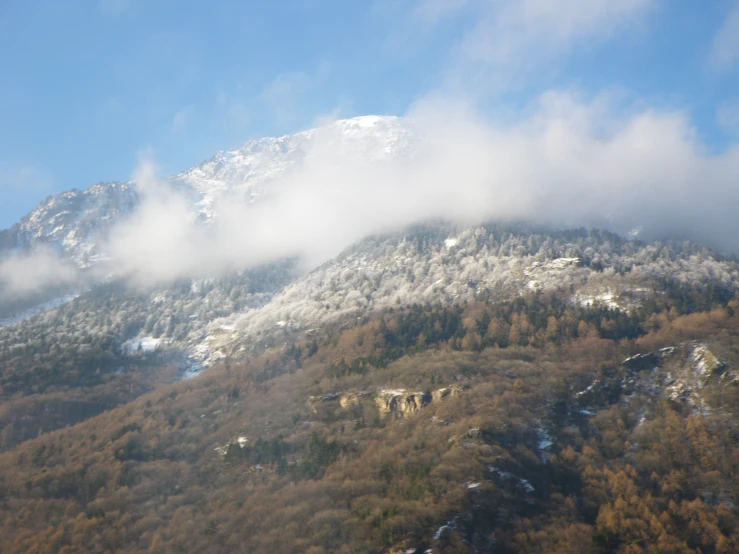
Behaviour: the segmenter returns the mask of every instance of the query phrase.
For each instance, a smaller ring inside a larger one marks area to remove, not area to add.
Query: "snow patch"
[[[590,295],[576,295],[576,301],[580,306],[585,308],[599,306],[604,306],[608,308],[618,310],[622,309],[621,305],[617,302],[617,295],[609,290],[598,294]]]
[[[160,338],[156,338],[149,336],[144,336],[131,339],[123,343],[122,348],[123,352],[129,355],[135,354],[136,352],[141,351],[145,353],[150,353],[155,351],[164,345],[165,341]]]

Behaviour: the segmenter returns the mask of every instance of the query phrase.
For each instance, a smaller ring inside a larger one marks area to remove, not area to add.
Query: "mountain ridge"
[[[235,200],[256,201],[276,180],[301,163],[318,134],[347,145],[347,151],[365,159],[375,159],[397,155],[409,147],[411,133],[400,118],[393,116],[359,116],[293,134],[250,140],[240,147],[219,152],[203,163],[160,180],[189,198],[191,209],[206,220],[214,218],[218,201]],[[140,203],[141,195],[134,181],[97,183],[84,190],[72,189],[48,197],[11,227],[0,232],[0,251],[29,250],[50,245],[58,254],[70,258],[79,268],[88,268],[107,255],[99,250],[109,231],[133,212]]]
[[[290,552],[442,553],[515,552],[635,554],[658,548],[667,552],[733,552],[739,544],[737,505],[739,362],[739,264],[693,242],[643,241],[599,229],[538,227],[532,223],[460,224],[438,219],[364,237],[314,269],[294,257],[232,270],[213,278],[187,277],[135,287],[124,275],[112,275],[0,325],[0,549],[16,552]],[[95,200],[120,193],[131,202],[117,204],[116,218],[134,212],[136,191],[131,184],[111,184],[46,200],[45,209],[26,219],[30,248],[56,241],[91,270],[106,260],[95,248],[96,217],[113,219]],[[279,179],[253,161],[241,163],[235,192],[219,180],[236,178],[230,160],[242,155],[237,150],[198,167],[188,178],[207,185],[212,197],[192,195],[190,206],[205,227],[218,218],[219,193],[253,195],[247,202],[259,202]],[[285,177],[305,151],[290,146],[293,137],[249,143],[248,152],[285,150],[271,168]],[[340,124],[337,133],[364,133],[379,122],[371,118]],[[373,142],[380,157],[409,146],[399,140]]]

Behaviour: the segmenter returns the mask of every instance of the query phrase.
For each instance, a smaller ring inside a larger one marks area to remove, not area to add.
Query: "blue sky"
[[[739,141],[739,2],[732,0],[560,0],[406,0],[313,0],[192,2],[185,0],[34,0],[3,0],[0,6],[0,228],[9,226],[47,195],[71,188],[85,188],[98,181],[127,180],[142,153],[154,158],[165,176],[199,163],[217,151],[239,145],[253,137],[294,132],[324,119],[373,113],[402,115],[423,99],[440,95],[463,98],[484,118],[514,118],[526,112],[532,101],[548,90],[573,90],[586,98],[606,94],[636,108],[684,112],[695,129],[697,140],[707,151],[723,152]]]

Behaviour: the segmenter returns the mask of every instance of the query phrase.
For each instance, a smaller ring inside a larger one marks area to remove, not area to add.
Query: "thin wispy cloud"
[[[231,133],[237,132],[242,135],[254,117],[255,110],[252,102],[250,102],[238,91],[235,93],[222,90],[217,93],[215,99],[216,117],[215,123],[220,127],[225,128]]]
[[[488,3],[479,23],[475,25],[462,44],[463,54],[472,61],[504,65],[519,64],[531,56],[546,60],[551,57],[568,53],[582,41],[593,41],[597,44],[610,38],[615,33],[638,22],[654,4],[653,0],[624,0],[620,2],[605,0],[593,0],[589,2],[565,0],[554,3],[543,0],[520,0],[516,1]]]
[[[115,15],[125,12],[130,9],[132,0],[99,0],[98,4],[99,8],[103,13]]]
[[[0,190],[11,195],[15,191],[35,191],[42,195],[52,190],[54,180],[51,175],[29,163],[12,163],[0,161]]]
[[[79,272],[70,262],[61,260],[50,249],[42,248],[30,253],[14,253],[0,260],[0,301],[10,297],[21,297],[41,290],[48,286],[56,286],[75,282],[79,277]]]
[[[722,71],[727,71],[733,68],[739,61],[739,2],[734,1],[732,8],[728,13],[725,18],[713,41],[709,56],[709,61],[713,68]]]
[[[279,124],[291,123],[300,112],[301,105],[305,96],[317,90],[324,83],[330,72],[330,65],[326,62],[319,64],[313,71],[288,71],[280,73],[270,82],[266,85],[260,96],[259,101],[267,106],[272,113],[274,118]]]
[[[717,110],[716,117],[718,125],[726,132],[732,134],[739,135],[739,96],[725,101],[720,104]]]
[[[543,0],[420,0],[405,9],[403,22],[413,21],[421,34],[438,32],[453,19],[458,27],[435,89],[419,95],[402,122],[412,133],[412,151],[378,160],[365,155],[355,133],[343,134],[331,122],[314,133],[299,162],[270,181],[270,191],[252,205],[238,198],[222,197],[213,207],[217,217],[204,225],[187,194],[158,179],[153,164],[145,159],[133,176],[143,201],[138,209],[112,231],[102,249],[112,256],[112,270],[141,286],[184,277],[210,277],[288,257],[299,257],[307,268],[315,267],[368,234],[397,230],[421,221],[440,218],[465,224],[499,221],[524,220],[562,227],[597,226],[623,233],[640,226],[648,238],[689,238],[739,254],[739,222],[734,213],[739,201],[739,148],[735,145],[716,155],[701,142],[687,112],[652,108],[634,94],[623,97],[608,93],[544,90],[519,111],[495,115],[477,110],[480,98],[489,98],[491,78],[505,87],[542,68],[563,63],[578,49],[599,46],[634,32],[657,8],[657,0],[564,0],[554,3]],[[219,94],[216,102],[231,125],[246,125],[254,112],[268,107],[286,118],[329,69],[282,72],[255,96]],[[716,114],[727,129],[737,122],[735,103],[729,101]],[[173,127],[185,127],[191,111],[186,108],[174,115]],[[715,44],[723,45],[722,64],[733,59],[729,53],[721,30]]]
[[[188,105],[177,111],[173,117],[170,126],[170,132],[177,134],[185,134],[191,119],[195,111],[195,107],[192,105]]]
[[[446,71],[446,79],[459,87],[468,87],[473,84],[487,91],[492,88],[499,90],[519,85],[534,72],[551,69],[551,64],[565,58],[578,48],[593,49],[622,33],[633,33],[655,9],[658,0],[624,0],[617,2],[606,0],[564,0],[557,2],[546,0],[419,0],[405,14],[405,41],[430,40],[436,31],[452,25],[459,28],[458,36],[449,55]]]
[[[599,96],[590,98],[554,91],[543,94],[525,117],[514,122],[482,119],[469,104],[439,97],[418,103],[403,122],[415,135],[414,154],[372,161],[363,156],[355,143],[330,125],[316,132],[301,162],[274,183],[267,197],[254,205],[227,198],[215,207],[218,216],[207,226],[198,220],[187,197],[155,179],[150,162],[143,163],[135,177],[144,200],[139,210],[116,230],[106,248],[114,256],[117,271],[143,286],[182,277],[209,277],[291,256],[302,258],[306,268],[315,267],[368,234],[397,230],[416,222],[438,218],[469,224],[491,221],[525,220],[563,227],[597,225],[624,233],[638,225],[651,237],[683,236],[688,228],[692,237],[726,250],[739,251],[739,223],[733,214],[739,199],[734,177],[739,173],[739,149],[720,155],[707,155],[685,113],[635,109]]]

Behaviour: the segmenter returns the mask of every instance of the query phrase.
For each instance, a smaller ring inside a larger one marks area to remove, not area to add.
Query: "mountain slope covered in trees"
[[[0,455],[0,550],[18,552],[409,552],[735,552],[739,546],[736,475],[739,453],[737,420],[739,303],[712,286],[674,287],[632,311],[573,303],[569,289],[524,294],[506,301],[404,306],[389,309],[357,325],[300,339],[245,361],[231,360],[213,367],[200,377],[164,387],[79,424],[42,435]]]
[[[406,309],[412,305],[463,306],[475,301],[493,305],[524,296],[558,293],[558,310],[591,308],[616,310],[612,326],[631,326],[627,338],[634,338],[641,324],[654,327],[655,312],[669,305],[680,314],[709,309],[715,303],[727,302],[733,295],[738,273],[736,264],[697,245],[630,242],[607,232],[578,230],[558,232],[496,226],[461,228],[435,222],[403,233],[368,238],[319,268],[301,276],[298,264],[289,260],[211,280],[185,280],[144,290],[132,289],[120,280],[97,285],[62,306],[0,328],[0,392],[4,408],[0,416],[0,449],[6,449],[35,436],[110,409],[158,386],[224,361],[234,364],[274,348],[290,348],[296,341],[309,343],[391,310]],[[508,346],[511,325],[515,335],[527,335],[532,324],[541,336],[546,318],[540,314],[534,322],[508,318],[488,337],[466,338],[487,345]],[[620,332],[604,330],[604,338],[618,337]]]
[[[51,197],[0,238],[5,253],[51,248],[83,272],[81,281],[52,287],[34,299],[4,296],[0,318],[0,552],[313,552],[487,552],[610,553],[675,552],[739,552],[736,473],[739,462],[739,304],[737,300],[738,263],[695,243],[633,241],[602,230],[556,230],[512,222],[470,226],[433,221],[363,239],[313,270],[294,257],[214,276],[146,285],[114,272],[101,277],[96,271],[110,261],[103,247],[108,232],[136,210],[141,200],[133,184],[109,184]],[[252,142],[167,180],[188,200],[205,228],[217,219],[217,204],[233,196],[255,203],[310,155],[318,130]],[[414,136],[395,118],[362,118],[335,123],[327,132],[349,139],[344,155],[380,161],[413,151]]]

